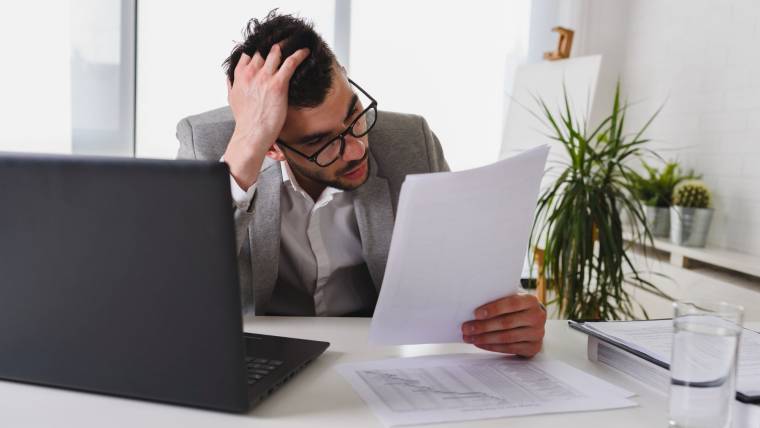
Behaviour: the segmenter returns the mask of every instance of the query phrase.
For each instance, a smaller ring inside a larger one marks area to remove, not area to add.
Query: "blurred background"
[[[747,256],[745,265],[760,261],[760,105],[760,59],[756,44],[760,37],[760,3],[755,0],[550,0],[468,1],[237,0],[209,1],[67,0],[32,0],[0,4],[0,49],[4,55],[0,88],[0,151],[174,158],[178,146],[174,129],[180,118],[226,105],[224,74],[221,66],[251,17],[261,18],[274,8],[310,19],[354,79],[378,100],[381,109],[423,115],[440,139],[450,165],[457,171],[496,162],[508,142],[503,139],[517,72],[521,65],[542,62],[544,53],[556,49],[558,36],[550,30],[559,25],[576,31],[571,57],[602,55],[590,119],[609,111],[616,81],[632,107],[627,120],[639,126],[661,105],[662,111],[649,130],[651,146],[661,156],[699,173],[714,195],[715,214],[708,238],[708,247],[730,252],[725,257]],[[758,300],[758,277],[745,268],[741,276],[729,276],[729,281],[755,293],[747,295]],[[716,261],[717,276],[724,275],[722,264]]]

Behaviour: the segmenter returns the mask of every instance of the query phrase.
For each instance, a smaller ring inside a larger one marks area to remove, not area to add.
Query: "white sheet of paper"
[[[409,175],[402,186],[385,275],[370,329],[370,341],[379,344],[408,344],[462,342],[461,323],[473,319],[473,311],[481,305],[517,292],[538,195],[539,184],[543,175],[549,146],[542,146],[484,167],[460,172]]]
[[[484,419],[537,414],[600,410],[636,406],[637,404],[627,398],[634,394],[559,361],[518,359],[488,354],[456,354],[451,355],[392,359],[339,365],[335,368],[348,382],[386,426],[390,426]]]
[[[671,358],[673,335],[673,320],[649,320],[647,321],[591,322],[585,324],[589,327],[613,339],[623,342],[630,347],[665,362],[670,364]],[[745,329],[742,334],[738,358],[737,379],[737,390],[748,395],[760,395],[760,333]],[[705,349],[710,353],[716,350]]]

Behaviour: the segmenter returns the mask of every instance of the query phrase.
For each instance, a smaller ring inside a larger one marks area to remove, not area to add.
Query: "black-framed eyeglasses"
[[[346,129],[339,134],[328,141],[311,155],[306,154],[292,147],[280,139],[275,140],[277,144],[305,158],[321,167],[327,167],[333,163],[344,154],[346,143],[345,138],[347,134],[357,138],[365,137],[374,126],[377,120],[377,101],[363,89],[350,79],[348,79],[351,85],[356,88],[370,100],[369,104],[350,124]]]

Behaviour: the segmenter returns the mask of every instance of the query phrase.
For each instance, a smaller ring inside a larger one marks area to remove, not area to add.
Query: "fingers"
[[[281,49],[279,44],[274,44],[271,48],[265,62],[263,66],[263,70],[270,74],[275,74],[277,70],[281,63]]]
[[[263,58],[259,52],[257,51],[254,55],[250,62],[249,67],[253,72],[257,72],[261,69],[265,62]]]
[[[481,320],[491,318],[503,314],[521,311],[536,305],[537,300],[534,296],[526,294],[518,294],[499,299],[482,306],[475,310],[475,318]]]
[[[307,48],[303,48],[298,50],[292,54],[284,61],[277,74],[279,79],[287,82],[291,78],[295,71],[298,67],[308,56],[310,54],[310,50]]]
[[[542,341],[544,334],[544,330],[543,326],[527,326],[508,330],[504,330],[477,335],[469,336],[462,336],[465,342],[477,345],[508,344],[523,342],[533,342]]]
[[[521,342],[519,343],[491,345],[475,345],[479,348],[490,351],[516,355],[524,357],[533,357],[541,350],[542,344],[539,342]]]
[[[244,52],[242,52],[240,58],[236,67],[236,71],[239,68],[244,68],[248,65],[251,60],[251,57]]]
[[[234,77],[237,81],[244,73],[251,59],[244,51],[241,55],[239,60],[234,70]]]
[[[475,314],[478,319],[466,322],[462,324],[462,333],[465,335],[474,335],[488,332],[511,329],[526,326],[544,326],[546,319],[546,313],[542,308],[537,299],[531,295],[515,295],[494,301],[475,310]],[[479,318],[485,315],[488,316],[484,319]]]
[[[292,54],[283,62],[281,60],[281,48],[279,44],[275,44],[271,48],[265,60],[258,51],[251,57],[244,53],[242,53],[239,61],[235,68],[235,77],[237,80],[244,72],[250,78],[257,74],[262,69],[268,74],[275,75],[280,82],[288,82],[298,67],[308,56],[311,51],[307,48],[303,48],[298,50]],[[232,89],[228,81],[228,91]]]
[[[533,311],[520,311],[520,312],[502,315],[486,320],[476,320],[463,323],[461,332],[465,335],[476,335],[496,331],[505,330],[534,325],[543,325],[540,313]]]
[[[540,351],[545,333],[546,312],[542,308],[537,299],[531,295],[514,295],[491,302],[476,309],[476,320],[468,321],[462,324],[463,341],[487,350],[524,356],[532,356]]]

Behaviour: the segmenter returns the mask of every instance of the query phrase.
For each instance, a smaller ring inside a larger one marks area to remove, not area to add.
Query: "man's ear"
[[[278,144],[273,144],[266,153],[266,156],[274,160],[279,161],[284,161],[285,159],[284,153],[282,151],[277,145]]]

